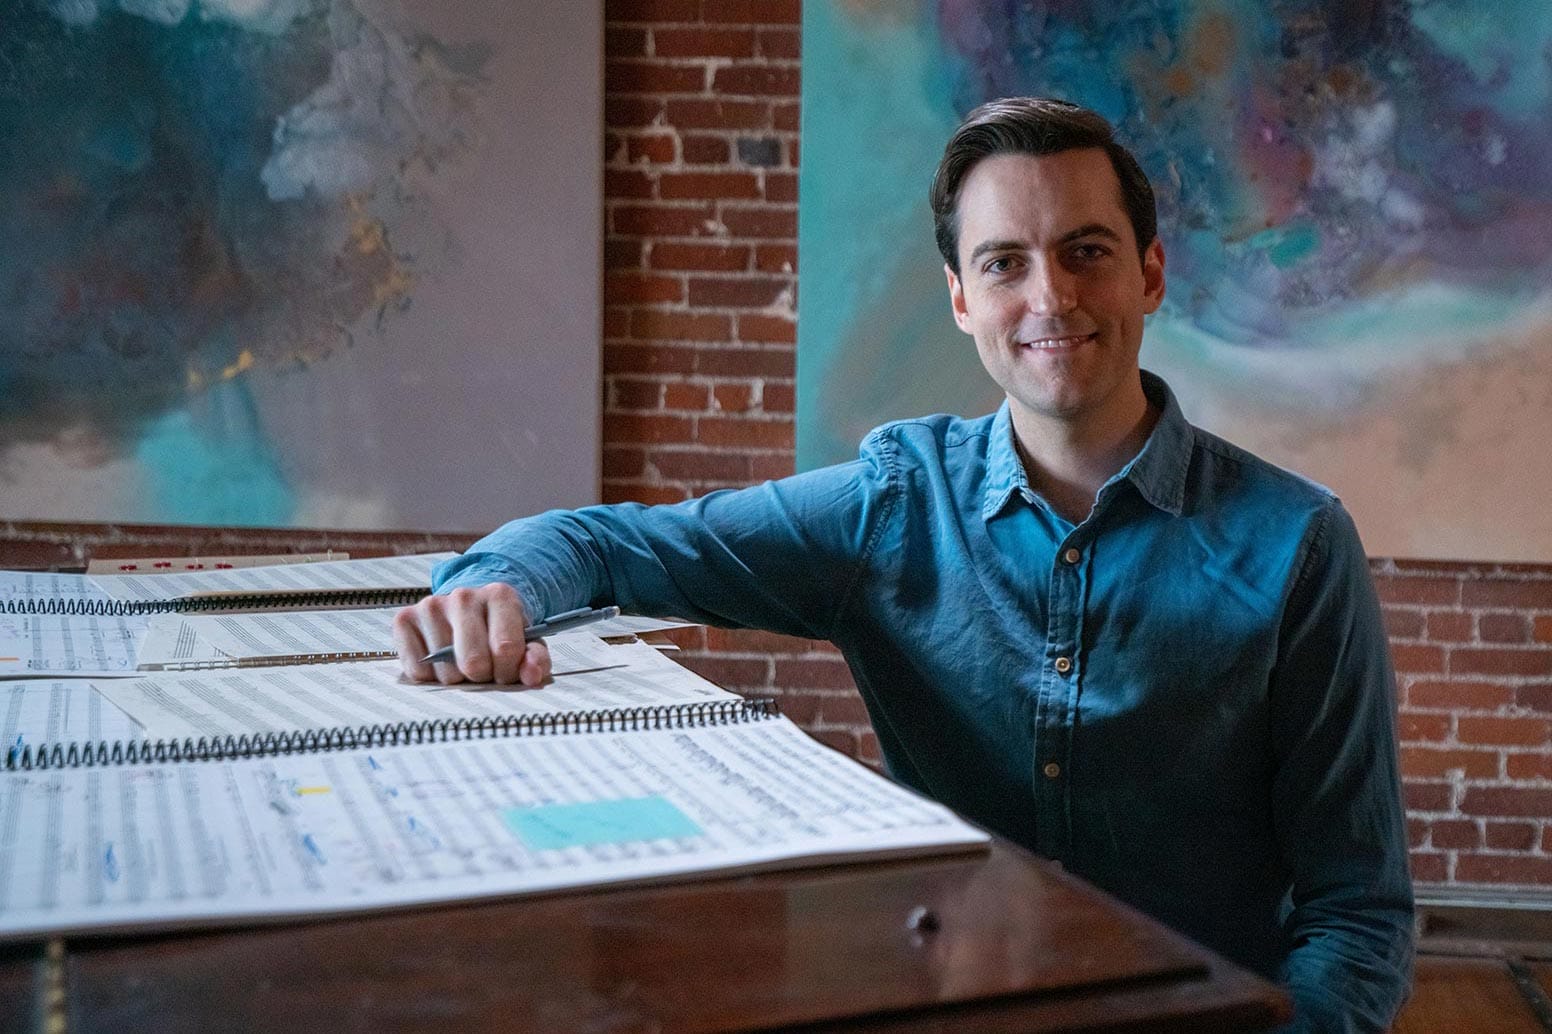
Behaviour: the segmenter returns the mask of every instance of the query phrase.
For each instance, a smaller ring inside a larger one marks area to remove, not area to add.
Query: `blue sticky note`
[[[503,818],[525,845],[533,850],[550,850],[581,846],[694,836],[702,832],[699,826],[667,799],[660,796],[505,809]]]

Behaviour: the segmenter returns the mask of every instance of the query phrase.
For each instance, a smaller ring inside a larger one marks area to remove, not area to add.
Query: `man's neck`
[[[1141,451],[1161,413],[1139,390],[1134,400],[1085,419],[1059,419],[1036,414],[1012,404],[1012,414],[1015,442],[1030,483],[1062,517],[1077,525],[1090,513],[1099,489]]]

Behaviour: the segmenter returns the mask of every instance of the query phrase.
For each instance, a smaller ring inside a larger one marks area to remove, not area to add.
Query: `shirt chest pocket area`
[[[1255,795],[1269,764],[1267,696],[1278,648],[1278,602],[1237,582],[1194,572],[1188,578],[1164,570],[1091,594],[1083,631],[1083,673],[1078,694],[1074,735],[1075,763],[1093,773],[1099,764],[1129,785],[1167,786],[1221,808],[1256,806]]]

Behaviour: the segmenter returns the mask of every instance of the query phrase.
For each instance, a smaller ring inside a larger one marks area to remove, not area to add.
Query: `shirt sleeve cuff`
[[[433,569],[432,588],[434,593],[444,595],[458,588],[473,588],[497,582],[512,585],[520,598],[530,621],[540,620],[544,615],[535,607],[544,601],[521,571],[496,554],[484,553],[467,553],[442,562]]]

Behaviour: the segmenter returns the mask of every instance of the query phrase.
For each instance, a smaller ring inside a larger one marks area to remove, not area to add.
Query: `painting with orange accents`
[[[596,499],[598,471],[600,13],[592,3],[406,4],[390,0],[0,0],[0,444],[0,516],[17,519],[477,531],[521,512]]]

